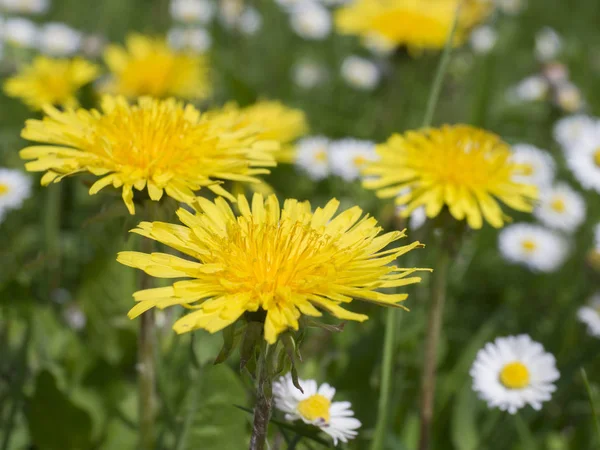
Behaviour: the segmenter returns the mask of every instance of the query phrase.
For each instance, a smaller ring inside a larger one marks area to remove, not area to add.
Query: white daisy
[[[53,56],[66,56],[74,54],[80,49],[83,38],[83,34],[65,24],[56,22],[46,23],[40,30],[39,42],[40,52]]]
[[[588,329],[588,333],[592,336],[600,338],[600,294],[595,294],[590,300],[586,306],[582,307],[578,310],[577,315],[578,319],[586,325]]]
[[[14,14],[42,14],[47,12],[49,8],[50,4],[49,0],[2,0],[0,3],[1,8],[3,8],[7,13]]]
[[[248,35],[254,35],[259,31],[262,26],[262,17],[257,9],[251,7],[247,7],[241,14],[238,20],[238,28],[243,34]]]
[[[334,175],[338,175],[346,181],[353,181],[359,178],[366,163],[377,160],[378,156],[375,150],[375,145],[373,142],[347,138],[331,143],[329,149],[331,170]]]
[[[562,48],[562,40],[559,34],[553,29],[549,27],[545,27],[536,34],[535,39],[535,53],[537,58],[541,61],[548,61],[557,57]]]
[[[167,39],[171,47],[175,49],[186,49],[194,51],[192,52],[202,53],[206,52],[212,45],[212,38],[209,32],[205,29],[200,27],[196,28],[176,27],[169,30],[167,34]]]
[[[244,5],[242,0],[221,0],[219,3],[219,16],[220,20],[224,27],[230,29],[234,27],[238,24],[239,18],[243,11]]]
[[[13,18],[10,18],[5,21],[3,25],[2,32],[3,38],[6,43],[16,47],[33,48],[37,46],[39,35],[38,27],[32,21],[22,18],[17,17]]]
[[[546,352],[541,344],[533,341],[528,335],[497,337],[493,343],[487,343],[483,349],[479,350],[470,372],[473,379],[473,388],[481,399],[487,402],[490,408],[496,408],[514,414],[529,403],[535,410],[540,410],[543,402],[550,400],[553,393],[556,389],[554,383],[560,377],[554,356]]]
[[[548,272],[554,272],[562,265],[566,258],[568,253],[569,247],[565,238],[559,234],[553,231],[537,225],[522,223],[518,223],[504,228],[499,235],[499,249],[504,258],[510,262],[524,265],[533,271]]]
[[[3,217],[7,211],[20,208],[23,202],[30,196],[31,190],[31,179],[25,174],[18,170],[0,168],[0,217]]]
[[[314,137],[306,137],[299,140],[296,145],[296,157],[295,164],[309,176],[312,180],[321,180],[327,177],[330,171],[329,166],[329,139],[320,136]]]
[[[556,87],[555,96],[555,104],[567,113],[575,113],[583,109],[585,104],[583,96],[579,88],[572,83],[568,82],[563,82]]]
[[[585,189],[592,189],[600,193],[600,126],[596,126],[579,139],[576,144],[572,146],[566,154],[567,164],[575,177]]]
[[[497,6],[503,13],[511,15],[516,15],[520,13],[524,9],[526,5],[526,0],[496,0],[495,2]]]
[[[313,40],[323,40],[330,34],[332,26],[332,21],[330,11],[320,4],[313,1],[306,1],[295,4],[290,11],[290,20],[292,28],[298,35],[304,39]]]
[[[514,177],[516,181],[523,183],[535,185],[542,188],[551,184],[554,178],[555,172],[555,162],[549,153],[530,144],[516,144],[512,146],[512,160],[516,163],[522,166],[522,172]]]
[[[494,47],[497,41],[498,37],[496,30],[492,26],[488,25],[484,25],[475,29],[471,32],[470,39],[470,44],[475,53],[482,54],[486,54],[490,52]]]
[[[555,125],[553,131],[554,138],[566,152],[577,146],[580,141],[586,136],[595,132],[595,128],[600,127],[595,119],[589,116],[581,114],[576,114],[560,119]]]
[[[344,443],[356,437],[358,433],[356,430],[361,427],[361,422],[353,417],[354,413],[351,409],[351,403],[346,401],[342,402],[332,402],[336,390],[327,383],[318,386],[316,380],[297,380],[304,392],[297,389],[293,384],[291,374],[288,374],[273,383],[273,391],[276,408],[285,413],[286,420],[290,421],[301,420],[305,423],[317,427],[327,434],[332,437],[335,445],[340,441]]]
[[[327,76],[327,71],[325,67],[311,60],[304,60],[295,64],[292,69],[292,79],[297,86],[303,89],[311,89],[317,86],[326,80]]]
[[[184,23],[195,23],[208,24],[214,17],[216,10],[216,6],[211,0],[172,0],[170,6],[171,17],[172,16],[174,20]]]
[[[594,247],[596,251],[600,251],[600,223],[599,223],[594,226]]]
[[[352,87],[363,90],[371,90],[375,88],[379,82],[380,78],[380,72],[378,68],[374,63],[367,59],[352,55],[345,58],[341,67],[341,74],[345,81]]]
[[[530,101],[539,101],[545,99],[549,91],[550,87],[548,82],[545,77],[537,75],[526,77],[513,88],[512,94],[515,96],[517,100],[529,102]]]
[[[85,314],[82,310],[76,303],[72,303],[72,304],[66,307],[63,312],[63,317],[65,321],[69,327],[76,331],[80,331],[84,329],[87,322],[87,318]]]
[[[547,188],[540,191],[540,201],[533,213],[535,217],[539,219],[546,226],[564,231],[571,232],[575,231],[585,220],[586,210],[586,205],[582,196],[568,185],[564,183],[559,183],[551,188]]]

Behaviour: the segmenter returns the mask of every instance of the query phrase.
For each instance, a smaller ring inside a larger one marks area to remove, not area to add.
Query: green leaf
[[[192,388],[183,412],[184,420],[184,425],[178,438],[177,450],[212,449],[240,449],[247,447],[249,437],[246,431],[246,415],[233,405],[246,400],[246,393],[241,381],[235,372],[225,364],[216,366],[206,366],[192,382],[197,384]]]
[[[92,419],[86,411],[73,403],[67,394],[60,390],[54,377],[49,371],[42,371],[36,378],[34,392],[27,405],[26,414],[33,443],[40,450],[79,450],[92,447]]]
[[[469,384],[465,384],[461,390],[454,405],[451,428],[451,436],[452,442],[457,450],[478,450],[479,436],[476,420],[476,413],[478,404],[478,400],[470,388]]]

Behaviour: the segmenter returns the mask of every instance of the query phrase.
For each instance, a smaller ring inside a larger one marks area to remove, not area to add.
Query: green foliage
[[[522,15],[497,17],[498,45],[490,55],[476,55],[466,46],[455,50],[433,124],[466,122],[495,131],[511,143],[526,142],[545,148],[557,159],[558,175],[584,194],[587,204],[587,222],[573,238],[571,256],[560,272],[546,276],[503,262],[497,250],[497,231],[489,228],[466,236],[464,246],[451,267],[449,293],[438,360],[438,378],[432,450],[593,450],[600,445],[592,406],[598,407],[599,368],[598,341],[588,335],[576,318],[576,311],[600,284],[600,276],[585,263],[585,254],[592,245],[592,226],[600,220],[600,200],[595,192],[584,191],[566,168],[564,158],[552,137],[552,125],[564,114],[550,102],[510,103],[505,93],[520,80],[541,70],[533,55],[534,34],[544,26],[552,26],[565,38],[562,60],[587,101],[586,112],[600,116],[600,1],[530,0]],[[76,176],[44,189],[35,175],[32,195],[21,210],[8,213],[0,225],[0,445],[2,450],[125,450],[135,448],[138,440],[136,348],[138,323],[126,317],[139,282],[137,272],[115,262],[117,251],[136,248],[139,240],[127,233],[141,218],[129,216],[115,190],[89,197],[90,176]],[[322,42],[306,42],[290,31],[286,14],[272,1],[249,2],[261,12],[264,26],[254,37],[225,30],[217,21],[209,28],[214,40],[211,56],[215,82],[215,99],[203,109],[233,100],[244,106],[260,98],[273,98],[306,111],[312,134],[338,138],[350,136],[381,142],[391,135],[420,125],[439,54],[427,52],[415,58],[403,49],[386,58],[371,57],[355,38],[334,35]],[[174,307],[159,315],[157,355],[159,411],[157,449],[237,450],[247,447],[250,428],[255,350],[260,338],[260,326],[230,327],[225,334],[174,335],[170,327],[181,311]],[[383,338],[384,310],[354,301],[351,310],[370,315],[366,323],[312,322],[280,348],[274,371],[287,372],[293,359],[299,378],[314,378],[337,388],[335,400],[349,400],[363,425],[357,439],[340,448],[369,449],[375,426]],[[556,356],[561,376],[555,395],[539,413],[528,408],[516,417],[489,408],[472,391],[469,370],[478,349],[495,337],[527,332]],[[415,450],[419,436],[418,407],[426,316],[429,299],[429,280],[426,275],[405,304],[411,312],[400,312],[394,345],[395,360],[386,450]],[[170,25],[167,0],[54,0],[50,14],[35,21],[62,21],[89,33],[99,33],[111,41],[120,41],[131,30],[163,34]],[[346,207],[356,204],[379,219],[384,228],[403,227],[394,217],[394,206],[360,187],[335,177],[315,183],[288,165],[276,168],[267,179],[281,198],[292,197],[321,205],[334,196]],[[19,134],[26,119],[40,116],[0,93],[0,167],[23,168],[17,151],[25,145]],[[339,66],[350,53],[373,58],[383,70],[382,82],[373,92],[355,91],[339,77]],[[289,424],[276,410],[271,427],[270,444],[302,435],[297,450],[323,449],[331,440],[304,424]],[[307,91],[291,83],[292,66],[306,57],[323,64],[330,75],[323,85]],[[433,230],[427,226],[409,235],[429,245],[400,263],[406,266],[431,267],[435,258]],[[159,212],[163,221],[174,221],[173,203]],[[86,326],[75,326],[71,314],[83,313]],[[14,69],[13,64],[2,64],[3,77]],[[578,370],[584,365],[589,379],[584,383]],[[527,215],[514,214],[515,221],[531,221]]]

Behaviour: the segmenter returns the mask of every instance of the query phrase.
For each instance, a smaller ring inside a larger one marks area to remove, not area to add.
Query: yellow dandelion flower
[[[274,343],[278,335],[288,329],[298,330],[301,315],[319,317],[324,310],[343,320],[365,321],[369,316],[348,311],[343,307],[356,298],[381,305],[399,307],[399,303],[407,298],[407,294],[377,292],[378,288],[392,288],[418,283],[421,278],[410,276],[420,269],[405,269],[390,264],[400,256],[422,245],[418,242],[386,250],[386,246],[406,236],[399,231],[382,234],[374,218],[363,215],[361,208],[353,207],[334,217],[340,202],[333,200],[312,214],[309,202],[286,200],[282,210],[274,194],[265,200],[261,194],[255,194],[250,205],[244,196],[239,196],[237,202],[241,216],[236,217],[225,200],[218,198],[213,202],[199,197],[200,212],[195,215],[182,208],[176,213],[183,225],[143,222],[133,231],[182,252],[193,260],[162,253],[120,252],[117,260],[123,264],[140,269],[152,276],[170,278],[188,277],[192,280],[178,281],[171,286],[138,291],[133,295],[138,304],[130,310],[129,317],[133,318],[154,307],[163,308],[177,304],[195,310],[177,321],[173,328],[178,334],[201,328],[213,333],[230,325],[247,312],[262,312],[264,316],[264,337],[270,343]]]
[[[122,197],[131,214],[135,211],[133,200],[133,187],[140,191],[147,188],[150,199],[158,201],[164,193],[181,202],[194,203],[196,191],[205,186],[219,195],[235,199],[219,185],[219,180],[231,180],[251,183],[260,181],[255,175],[270,173],[265,167],[276,165],[273,154],[279,147],[277,142],[257,139],[258,132],[254,128],[228,127],[210,120],[191,105],[186,106],[172,99],[162,101],[144,97],[131,106],[123,97],[105,96],[102,101],[101,110],[72,110],[60,111],[51,107],[44,108],[47,115],[43,120],[28,120],[22,134],[25,139],[44,144],[27,147],[20,152],[22,159],[35,160],[26,164],[27,170],[46,172],[42,179],[42,185],[60,181],[63,177],[80,172],[88,172],[102,177],[93,184],[89,192],[93,194],[110,185],[122,189]]]
[[[133,34],[127,37],[125,48],[118,45],[109,45],[104,54],[104,59],[111,73],[112,77],[104,88],[106,92],[125,96],[131,98],[146,96],[150,96],[158,98],[177,97],[183,99],[198,99],[207,97],[210,93],[210,82],[208,60],[206,56],[171,49],[163,38],[153,38],[137,34]]]
[[[96,79],[99,74],[99,67],[83,59],[53,59],[43,56],[37,56],[30,65],[23,67],[17,75],[8,79],[4,85],[4,92],[11,97],[20,98],[27,106],[34,110],[39,110],[47,104],[68,108],[77,107],[78,103],[76,93],[80,88]]]
[[[463,42],[471,28],[484,20],[490,13],[492,9],[492,2],[482,0],[356,0],[347,6],[340,9],[336,16],[336,24],[339,31],[346,34],[354,34],[367,39],[372,38],[378,38],[398,46],[405,45],[413,49],[439,49],[443,48],[452,28],[457,8],[462,1],[462,5],[458,19],[456,37],[457,43]]]
[[[291,108],[277,101],[262,100],[250,106],[242,108],[233,103],[226,105],[223,109],[216,112],[220,120],[237,122],[239,126],[245,126],[249,124],[261,128],[260,137],[264,139],[275,140],[281,144],[281,150],[276,155],[277,160],[281,162],[291,162],[293,152],[290,144],[308,132],[308,124],[306,116],[302,110]]]
[[[515,181],[515,175],[521,174],[525,168],[511,161],[511,148],[493,133],[465,125],[446,126],[436,129],[425,129],[392,136],[386,143],[376,147],[381,159],[369,165],[363,172],[370,177],[363,182],[365,187],[378,190],[379,197],[396,197],[396,204],[407,206],[402,211],[402,216],[407,217],[419,206],[424,205],[428,217],[433,218],[446,206],[453,217],[458,220],[466,219],[470,227],[475,229],[482,228],[483,219],[496,228],[502,227],[506,218],[498,204],[498,200],[518,211],[531,212],[537,193],[537,187]]]

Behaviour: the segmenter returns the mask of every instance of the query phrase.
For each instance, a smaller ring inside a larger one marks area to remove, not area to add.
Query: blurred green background
[[[116,252],[137,245],[127,231],[136,224],[116,195],[88,196],[85,178],[66,179],[61,187],[42,188],[37,186],[23,209],[9,214],[0,226],[0,448],[7,450],[131,449],[136,446],[136,323],[126,319],[139,274],[115,262]],[[583,191],[587,200],[588,222],[573,238],[571,257],[557,274],[536,274],[502,261],[496,246],[497,232],[489,228],[470,235],[450,271],[450,290],[441,345],[434,431],[434,449],[481,450],[592,450],[600,447],[579,368],[584,365],[593,384],[600,384],[598,343],[576,319],[576,311],[598,287],[600,277],[586,264],[586,252],[592,247],[592,226],[600,220],[600,201],[597,194]],[[248,2],[262,14],[262,29],[252,36],[226,30],[216,21],[209,27],[214,40],[210,51],[216,87],[210,107],[234,100],[244,106],[262,98],[276,99],[306,112],[312,133],[337,138],[350,136],[381,142],[393,133],[420,126],[439,55],[429,52],[415,58],[401,50],[386,58],[374,58],[384,74],[375,91],[360,91],[346,85],[338,73],[342,60],[351,53],[370,57],[354,38],[333,34],[324,41],[307,42],[291,32],[287,16],[274,2]],[[511,86],[542,69],[533,54],[535,33],[549,25],[564,38],[560,61],[569,69],[571,80],[581,89],[588,114],[600,115],[600,1],[529,0],[526,8],[519,15],[497,15],[492,21],[500,37],[493,52],[477,56],[467,45],[454,52],[434,124],[468,122],[495,131],[511,143],[527,142],[548,150],[558,162],[559,178],[582,190],[565,167],[557,145],[552,139],[552,125],[565,114],[550,101],[511,102],[506,95]],[[227,365],[213,366],[222,338],[202,332],[177,337],[170,329],[175,310],[160,316],[159,374],[160,416],[159,449],[242,449],[247,445],[251,416],[232,405],[251,406],[252,381],[237,372],[237,353]],[[376,420],[384,315],[380,308],[356,304],[372,318],[364,324],[348,323],[340,334],[311,328],[304,343],[300,376],[330,383],[338,389],[336,400],[348,398],[363,425],[358,438],[346,448],[366,449]],[[554,397],[539,413],[527,408],[515,417],[489,409],[471,390],[470,367],[478,349],[495,337],[526,332],[557,357],[561,377]],[[387,449],[412,450],[417,446],[419,384],[429,286],[427,276],[405,304],[412,310],[401,314],[395,346],[397,354]],[[164,34],[172,24],[167,0],[54,0],[50,12],[34,21],[62,21],[77,29],[120,42],[129,31]],[[282,197],[309,199],[317,206],[334,196],[347,205],[358,204],[379,218],[387,228],[394,226],[393,206],[336,177],[315,184],[290,166],[278,168],[266,179]],[[26,118],[37,117],[16,100],[0,97],[0,166],[22,168],[17,152],[25,145],[18,135]],[[291,81],[292,65],[307,57],[328,68],[328,80],[312,90],[302,90]],[[434,244],[416,253],[405,266],[432,267],[437,253]],[[434,241],[428,225],[409,236],[426,243]],[[320,449],[320,444],[305,438],[297,448]],[[15,65],[3,61],[3,75],[10,75]],[[53,209],[51,196],[59,195],[60,210]],[[192,351],[201,368],[191,363]]]

